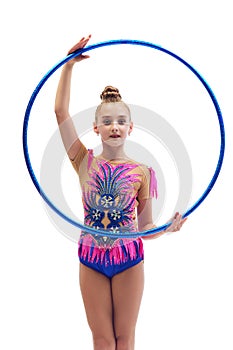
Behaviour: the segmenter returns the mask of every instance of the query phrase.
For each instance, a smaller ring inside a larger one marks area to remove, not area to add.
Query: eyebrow
[[[117,116],[117,118],[126,118],[129,116],[124,115],[121,115]],[[101,117],[102,119],[107,118],[114,118],[111,116],[106,115]]]

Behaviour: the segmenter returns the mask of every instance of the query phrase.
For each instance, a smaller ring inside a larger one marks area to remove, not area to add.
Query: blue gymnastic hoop
[[[217,115],[219,124],[221,140],[219,157],[214,174],[209,184],[204,192],[194,205],[183,214],[183,218],[187,217],[198,208],[208,195],[212,189],[217,179],[221,169],[223,161],[225,149],[225,135],[224,124],[221,111],[215,95],[203,77],[188,63],[180,57],[172,52],[155,44],[148,42],[136,40],[129,40],[115,40],[102,42],[88,46],[82,49],[78,50],[64,58],[45,74],[33,92],[27,106],[24,119],[23,128],[23,148],[26,165],[32,181],[40,195],[49,206],[62,218],[71,224],[81,229],[96,235],[97,234],[101,236],[109,236],[113,238],[135,238],[157,233],[167,228],[170,224],[170,223],[148,230],[140,232],[120,233],[118,235],[102,230],[97,230],[89,226],[82,225],[82,224],[73,220],[58,209],[50,200],[44,192],[39,183],[34,173],[30,159],[28,147],[28,126],[31,110],[34,102],[39,92],[45,83],[53,73],[68,61],[86,52],[102,47],[114,45],[135,45],[149,47],[163,52],[171,56],[183,64],[196,75],[196,76],[204,86],[208,93],[214,105]]]

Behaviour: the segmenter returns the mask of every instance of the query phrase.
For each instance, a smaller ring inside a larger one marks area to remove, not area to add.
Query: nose
[[[117,121],[113,121],[112,124],[112,131],[114,131],[118,130],[118,122]]]

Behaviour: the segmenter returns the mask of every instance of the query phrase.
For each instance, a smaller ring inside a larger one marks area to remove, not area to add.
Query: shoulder
[[[142,182],[141,189],[143,192],[144,194],[145,190],[146,189],[147,189],[146,192],[148,191],[147,197],[151,198],[154,197],[157,199],[158,195],[158,186],[157,181],[156,174],[153,168],[147,165],[138,163],[138,166],[141,170],[142,176]]]
[[[148,165],[141,163],[133,161],[133,165],[134,164],[136,169],[137,169],[146,177],[150,176],[150,173],[151,167],[148,166]]]

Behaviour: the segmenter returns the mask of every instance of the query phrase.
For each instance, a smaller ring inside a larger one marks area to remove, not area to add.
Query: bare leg
[[[99,273],[91,269],[80,263],[80,286],[86,312],[88,323],[92,332],[94,346],[94,350],[116,350],[116,344],[113,326],[113,321],[111,285],[111,280]]]
[[[118,274],[112,278],[112,292],[114,311],[114,324],[115,334],[117,345],[116,350],[133,350],[134,348],[135,329],[142,297],[144,285],[144,270],[143,261],[135,266],[126,270],[123,272]]]

